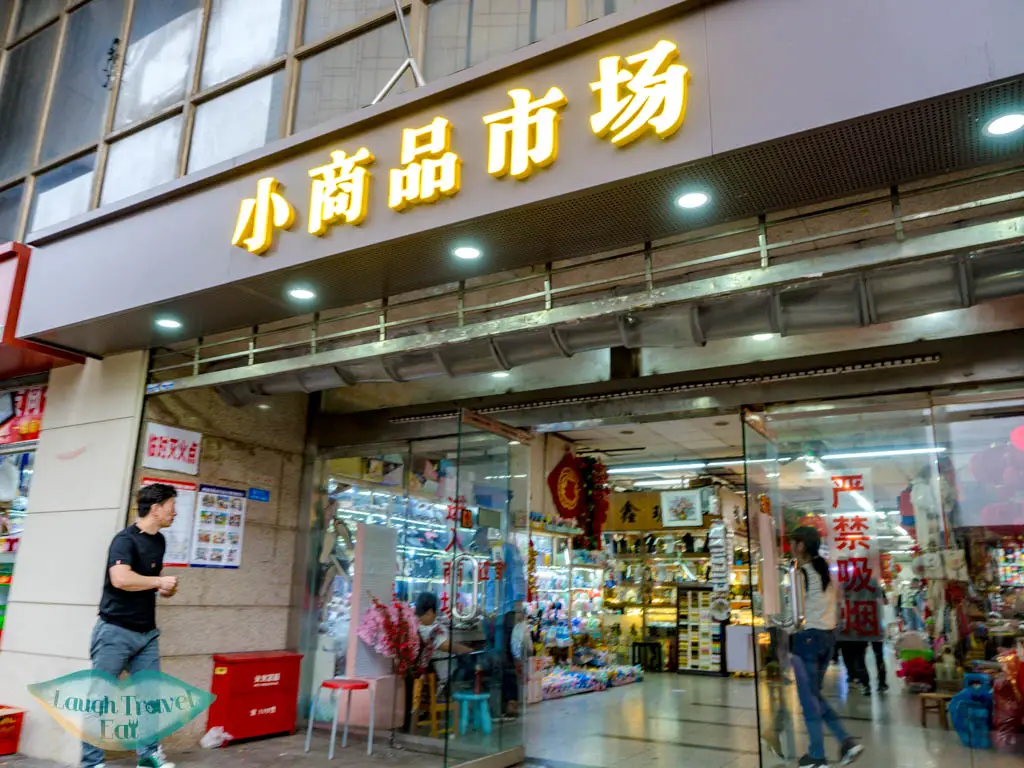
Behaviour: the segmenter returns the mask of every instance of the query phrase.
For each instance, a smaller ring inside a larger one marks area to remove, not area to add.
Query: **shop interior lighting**
[[[759,341],[759,342],[772,340],[778,335],[774,333],[759,333],[755,334],[751,337],[755,341]]]
[[[490,374],[494,378],[508,378],[511,374],[507,371],[497,371]]]
[[[306,301],[313,300],[316,296],[315,292],[307,288],[294,288],[289,291],[289,296],[294,299],[302,301]]]
[[[272,406],[268,403],[260,403],[256,406],[259,410],[266,411],[271,410]]]
[[[685,209],[694,209],[701,208],[709,202],[710,198],[708,194],[698,191],[683,194],[678,198],[676,202],[679,207]]]
[[[1024,113],[1011,113],[997,118],[988,123],[985,127],[985,132],[992,136],[1002,136],[1017,132],[1024,128]]]
[[[609,468],[606,474],[634,474],[639,473],[662,472],[697,470],[704,469],[706,465],[703,461],[694,463],[676,463],[659,465],[637,466],[622,466]]]
[[[452,252],[455,257],[465,260],[474,260],[479,258],[482,254],[481,250],[475,247],[469,246],[460,246],[455,248],[454,248]]]
[[[683,485],[683,480],[681,479],[661,479],[639,480],[635,481],[634,485],[638,487],[675,487]]]
[[[790,461],[791,457],[780,457],[776,458],[756,459],[745,460],[742,458],[717,460],[709,461],[704,464],[705,468],[732,466],[740,466],[746,464],[752,465],[769,464],[777,462],[781,464]]]
[[[824,455],[820,457],[821,461],[889,457],[917,455],[937,454],[945,452],[946,448],[942,446],[900,449],[830,454]]]
[[[163,329],[174,330],[182,328],[182,323],[176,319],[168,317],[156,319],[156,325]]]

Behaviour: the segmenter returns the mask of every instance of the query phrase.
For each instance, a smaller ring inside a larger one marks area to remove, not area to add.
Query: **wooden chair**
[[[922,727],[927,727],[927,717],[929,713],[936,713],[938,716],[939,723],[943,730],[949,730],[948,705],[953,696],[953,693],[939,692],[933,693],[923,693],[919,695]]]
[[[430,735],[433,739],[445,734],[455,734],[457,730],[457,709],[453,702],[437,702],[437,676],[433,672],[415,679],[413,686],[413,726],[414,730],[426,725],[430,725]],[[426,692],[426,700],[423,699]]]

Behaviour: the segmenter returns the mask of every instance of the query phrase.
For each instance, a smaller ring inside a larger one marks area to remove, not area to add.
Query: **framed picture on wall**
[[[701,489],[672,491],[661,493],[661,503],[663,523],[666,528],[677,527],[700,527],[703,523],[703,517],[704,513]]]

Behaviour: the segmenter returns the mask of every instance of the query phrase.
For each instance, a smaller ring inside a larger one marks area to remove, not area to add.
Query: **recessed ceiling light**
[[[179,329],[183,326],[181,322],[173,318],[164,317],[166,318],[160,318],[156,320],[156,325],[161,328],[166,329]]]
[[[271,404],[267,403],[260,403],[256,406],[260,410],[267,411],[271,409],[272,408]]]
[[[985,132],[993,136],[1000,136],[1014,133],[1024,128],[1024,113],[1011,113],[995,119],[988,123],[985,127]]]
[[[761,333],[757,334],[754,334],[751,338],[756,341],[767,341],[775,338],[777,334],[773,333]]]
[[[507,371],[498,371],[491,374],[493,378],[506,378],[510,376],[510,373]]]
[[[465,260],[473,260],[479,258],[482,254],[481,250],[478,248],[470,246],[462,246],[454,248],[452,252],[455,257]]]
[[[699,208],[708,203],[710,199],[709,195],[703,192],[690,192],[682,195],[678,198],[676,202],[679,207],[686,209],[694,209]]]
[[[289,296],[297,300],[305,301],[314,299],[316,296],[315,292],[307,288],[295,288],[290,290],[289,291]]]

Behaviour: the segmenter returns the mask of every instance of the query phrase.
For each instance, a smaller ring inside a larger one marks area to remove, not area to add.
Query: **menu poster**
[[[198,502],[195,520],[191,563],[193,567],[238,568],[241,562],[246,505],[246,491],[209,485],[200,485],[198,493]]]
[[[142,477],[140,483],[140,487],[161,483],[172,486],[177,492],[175,503],[176,517],[171,527],[162,531],[166,542],[164,561],[164,567],[181,566],[189,566],[189,555],[192,536],[198,486],[194,483],[151,477]]]

